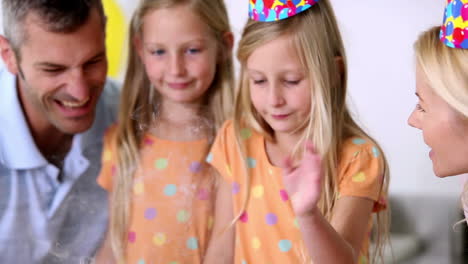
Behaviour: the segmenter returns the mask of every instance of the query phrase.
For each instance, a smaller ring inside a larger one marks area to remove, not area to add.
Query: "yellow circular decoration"
[[[353,176],[353,179],[352,177],[353,182],[357,182],[360,183],[365,181],[366,179],[366,175],[362,172],[359,173]]]
[[[112,152],[108,150],[106,150],[105,152],[104,150],[103,158],[104,162],[106,162],[111,161],[112,157]]]
[[[261,185],[257,185],[259,186],[255,186],[252,190],[253,196],[256,198],[261,198],[264,194],[264,187]]]
[[[260,249],[261,245],[261,242],[258,237],[254,237],[252,240],[252,247],[256,250]]]
[[[154,235],[153,239],[153,243],[157,246],[161,246],[165,244],[167,239],[166,240],[166,235],[162,233],[158,233]]]
[[[232,170],[230,166],[231,165],[226,165],[226,170],[228,174],[228,176],[232,176]]]
[[[213,227],[214,223],[214,217],[212,216],[211,215],[208,219],[208,228],[210,231]]]
[[[106,32],[106,50],[108,62],[108,74],[110,77],[117,78],[121,72],[123,61],[123,51],[126,40],[127,24],[125,16],[122,9],[116,2],[116,0],[103,0],[104,11],[107,17]]]
[[[144,190],[144,185],[143,183],[138,181],[134,185],[134,189],[133,187],[134,192],[136,195],[140,195],[143,194]]]

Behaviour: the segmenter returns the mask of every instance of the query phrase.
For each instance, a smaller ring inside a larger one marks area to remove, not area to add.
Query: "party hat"
[[[443,43],[448,46],[452,48],[459,48],[468,49],[468,0],[447,0],[447,5],[445,11],[443,24],[441,27],[440,38]]]
[[[308,9],[320,0],[249,0],[249,17],[254,20],[263,22],[267,22],[276,21],[284,19],[291,17]]]

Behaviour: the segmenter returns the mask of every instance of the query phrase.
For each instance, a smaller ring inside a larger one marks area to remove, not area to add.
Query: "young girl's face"
[[[200,101],[203,95],[211,85],[215,75],[217,60],[217,48],[216,41],[211,34],[207,25],[185,4],[167,9],[158,9],[151,12],[144,17],[141,38],[137,38],[135,42],[138,52],[145,66],[146,71],[151,82],[162,96],[162,100],[168,100],[178,103],[196,103]]]
[[[294,132],[301,132],[301,128],[306,124],[309,117],[311,104],[311,91],[310,82],[305,70],[300,62],[298,55],[289,36],[283,36],[267,43],[259,47],[251,54],[246,63],[246,73],[249,79],[250,93],[252,103],[256,110],[261,116],[270,126],[277,135],[282,133],[287,134]]]
[[[416,75],[416,94],[419,99],[418,105],[410,116],[408,121],[409,125],[422,130],[425,143],[432,148],[429,155],[433,163],[433,168],[436,175],[440,177],[451,176],[468,172],[468,120],[459,113],[454,110],[451,106],[433,91],[428,82],[423,72],[417,66]]]

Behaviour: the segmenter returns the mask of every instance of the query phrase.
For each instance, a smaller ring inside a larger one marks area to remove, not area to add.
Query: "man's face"
[[[9,58],[4,58],[10,71],[18,76],[18,87],[19,95],[30,125],[36,130],[47,130],[52,127],[65,134],[74,134],[82,132],[90,128],[94,120],[96,105],[104,85],[107,71],[107,62],[105,52],[105,35],[101,19],[97,10],[93,10],[87,22],[72,33],[58,33],[47,31],[39,18],[33,13],[28,14],[23,25],[27,36],[26,40],[19,48],[19,58],[11,52]]]

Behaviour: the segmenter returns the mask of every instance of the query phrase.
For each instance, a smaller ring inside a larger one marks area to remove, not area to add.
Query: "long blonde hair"
[[[132,17],[130,26],[129,47],[129,60],[121,96],[118,125],[115,140],[117,155],[117,169],[112,192],[110,231],[112,249],[115,257],[119,263],[125,263],[125,253],[131,208],[133,174],[139,162],[139,146],[143,136],[154,120],[155,108],[159,103],[159,96],[146,75],[144,66],[136,51],[132,46],[134,38],[141,35],[144,17],[154,10],[171,8],[182,5],[186,5],[206,23],[217,43],[219,57],[213,82],[205,95],[206,99],[204,103],[208,106],[208,110],[203,112],[212,124],[210,133],[214,136],[215,132],[228,117],[232,110],[233,92],[233,63],[231,51],[224,40],[225,33],[231,32],[227,11],[223,0],[142,0]]]
[[[439,39],[440,26],[431,28],[420,35],[414,46],[417,64],[419,65],[435,93],[448,103],[451,107],[457,111],[465,122],[468,122],[468,49],[458,49],[445,46]],[[468,183],[466,183],[461,198],[464,205],[468,208]]]
[[[340,151],[345,140],[351,137],[359,137],[367,139],[377,144],[353,119],[346,105],[347,75],[346,57],[342,39],[337,24],[334,12],[328,0],[322,0],[308,10],[287,19],[268,23],[256,21],[249,19],[244,29],[239,45],[237,56],[242,66],[240,76],[240,83],[235,103],[234,124],[238,146],[245,157],[245,147],[242,143],[240,132],[241,126],[246,125],[265,135],[271,141],[274,135],[272,129],[261,117],[251,103],[249,89],[249,82],[245,68],[246,63],[250,55],[259,47],[270,41],[283,36],[289,36],[293,41],[294,47],[297,51],[303,68],[308,70],[307,74],[311,82],[311,99],[313,103],[310,110],[310,117],[306,124],[303,135],[294,149],[293,155],[297,156],[306,140],[311,140],[317,150],[322,156],[325,176],[324,180],[323,193],[319,206],[326,219],[331,220],[333,208],[338,198],[338,175],[337,168],[340,160]],[[386,210],[377,215],[377,233],[376,243],[379,249],[377,254],[382,257],[382,247],[388,232],[388,211]],[[381,188],[381,193],[386,193],[388,186],[388,167],[384,155],[384,182]],[[245,199],[243,211],[247,205],[249,198],[248,191]],[[246,171],[247,185],[250,185],[250,177]]]

